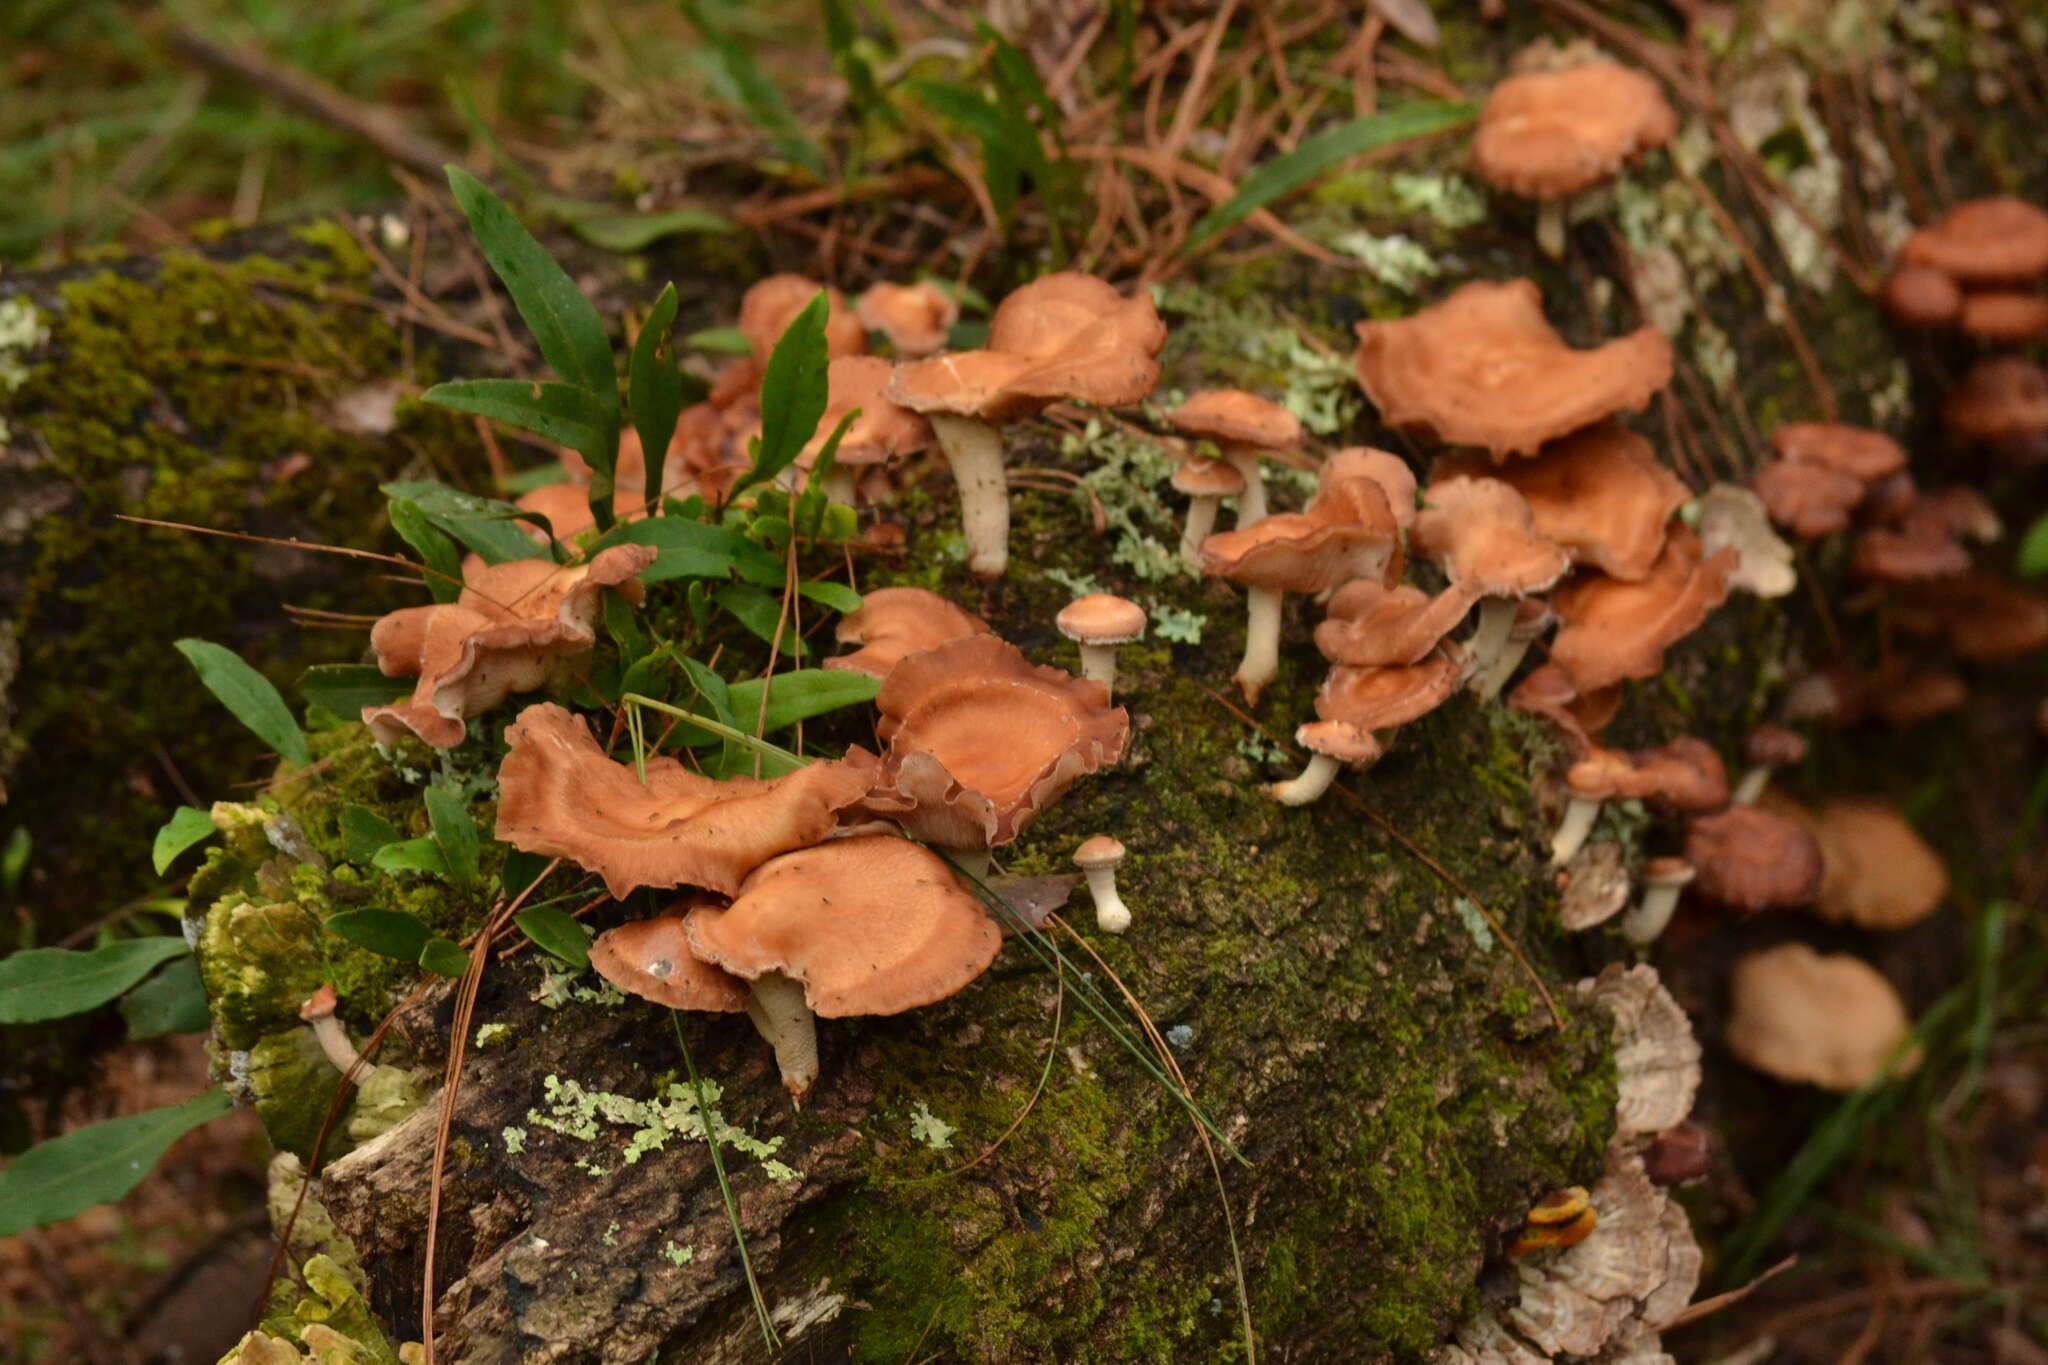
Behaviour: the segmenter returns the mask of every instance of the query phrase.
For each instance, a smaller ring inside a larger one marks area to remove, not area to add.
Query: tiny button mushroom
[[[1301,725],[1296,732],[1296,740],[1311,752],[1311,756],[1303,772],[1294,778],[1270,784],[1267,791],[1283,805],[1298,806],[1316,802],[1326,793],[1342,765],[1368,766],[1382,755],[1383,747],[1369,729],[1341,721],[1320,721]]]
[[[323,1053],[348,1082],[358,1081],[361,1058],[348,1037],[345,1027],[336,1015],[337,994],[333,984],[324,983],[301,1005],[300,1018],[309,1024]]]
[[[1179,549],[1184,560],[1199,567],[1201,543],[1213,532],[1222,498],[1242,495],[1248,485],[1243,475],[1229,461],[1218,459],[1190,459],[1180,463],[1171,478],[1171,484],[1178,491],[1190,496],[1190,505]]]
[[[1735,805],[1753,805],[1763,793],[1776,769],[1803,762],[1808,750],[1808,743],[1799,732],[1783,725],[1767,723],[1756,726],[1745,739],[1744,756],[1749,765],[1735,788],[1730,802]]]
[[[1692,1184],[1705,1177],[1711,1169],[1711,1146],[1706,1129],[1688,1119],[1656,1135],[1645,1150],[1643,1156],[1645,1171],[1653,1183],[1666,1187]]]
[[[1244,480],[1244,489],[1239,498],[1237,527],[1244,528],[1268,515],[1260,461],[1262,453],[1298,450],[1302,440],[1301,422],[1288,410],[1255,395],[1237,390],[1213,390],[1197,393],[1166,414],[1167,422],[1186,435],[1211,438]]]
[[[1650,860],[1645,868],[1642,899],[1622,920],[1622,930],[1627,940],[1639,946],[1656,941],[1668,925],[1682,890],[1694,880],[1696,870],[1684,858],[1662,857]]]
[[[2017,465],[2035,463],[2048,453],[2048,372],[2021,355],[2008,355],[1980,358],[1942,400],[1941,417],[1942,427],[1964,440],[1983,444],[1999,457]]]
[[[1117,647],[1143,638],[1147,621],[1144,609],[1128,599],[1110,594],[1089,594],[1075,599],[1059,612],[1054,623],[1062,635],[1079,645],[1083,676],[1099,683],[1113,695],[1115,683]]]
[[[1131,912],[1121,897],[1115,883],[1115,872],[1126,856],[1125,846],[1112,836],[1100,835],[1083,842],[1075,851],[1073,862],[1083,872],[1096,908],[1097,926],[1105,932],[1121,935],[1129,928],[1132,919]]]
[[[1681,736],[1658,748],[1630,755],[1596,747],[1566,772],[1566,786],[1571,798],[1552,847],[1554,867],[1570,862],[1591,831],[1605,799],[1643,799],[1672,810],[1690,814],[1717,810],[1727,804],[1728,790],[1723,764],[1712,748],[1694,737]]]

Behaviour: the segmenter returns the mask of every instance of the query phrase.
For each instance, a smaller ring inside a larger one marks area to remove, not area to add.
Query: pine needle
[[[764,1341],[770,1350],[779,1350],[781,1343],[758,1283],[748,1250],[737,1202],[720,1154],[716,1115],[708,1103],[682,1027],[680,1011],[671,1010],[671,1019],[704,1130],[714,1173],[733,1232],[737,1249]]]

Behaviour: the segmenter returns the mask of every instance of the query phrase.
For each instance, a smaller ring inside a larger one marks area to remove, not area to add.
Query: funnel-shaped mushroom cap
[[[1621,581],[1638,581],[1647,574],[1662,549],[1667,521],[1690,496],[1687,486],[1658,461],[1647,440],[1613,423],[1601,423],[1545,444],[1535,456],[1490,469],[1476,456],[1451,456],[1438,460],[1432,470],[1431,487],[1452,477],[1489,475],[1511,485],[1528,504],[1537,533],[1565,549],[1574,559]]]
[[[1368,731],[1405,724],[1437,708],[1456,692],[1463,678],[1467,655],[1457,644],[1445,640],[1434,654],[1419,663],[1406,666],[1370,668],[1332,667],[1314,702],[1319,719],[1347,723]]]
[[[1568,672],[1552,662],[1533,669],[1507,696],[1509,708],[1543,717],[1559,727],[1581,753],[1595,749],[1595,738],[1613,718],[1620,705],[1620,687],[1618,683],[1581,694]]]
[[[495,836],[521,850],[563,858],[601,876],[616,899],[639,887],[696,886],[731,895],[750,871],[773,855],[813,843],[835,826],[839,812],[859,803],[878,775],[875,757],[855,747],[840,761],[816,762],[771,780],[737,777],[721,781],[697,775],[671,757],[648,757],[642,782],[633,765],[607,759],[581,718],[553,703],[528,707],[506,733],[509,750],[499,771],[500,800]]]
[[[828,365],[828,401],[814,434],[797,459],[800,467],[809,469],[840,422],[857,408],[860,412],[843,437],[834,457],[837,463],[849,465],[890,463],[931,447],[935,440],[929,420],[890,401],[886,395],[894,367],[880,356],[852,355],[832,359]]]
[[[1652,572],[1639,583],[1624,583],[1596,575],[1577,578],[1556,590],[1551,599],[1562,623],[1551,645],[1551,660],[1566,670],[1580,691],[1589,691],[1624,679],[1650,677],[1661,669],[1665,649],[1691,632],[1725,599],[1736,555],[1725,549],[1704,558],[1696,535],[1675,525]]]
[[[1360,382],[1389,425],[1420,430],[1450,444],[1484,447],[1498,462],[1515,453],[1532,454],[1545,442],[1627,410],[1641,409],[1670,379],[1673,351],[1663,335],[1650,326],[1591,350],[1572,349],[1544,318],[1539,290],[1531,280],[1468,283],[1446,299],[1404,320],[1361,322],[1356,364]]]
[[[1779,1078],[1845,1093],[1883,1074],[1887,1058],[1909,1035],[1912,1027],[1898,993],[1882,975],[1862,960],[1843,954],[1823,956],[1804,943],[1790,942],[1743,957],[1734,967],[1730,981],[1731,1007],[1725,1035],[1729,1048],[1742,1063]],[[1903,1055],[1893,1074],[1907,1074],[1919,1064],[1917,1048]]]
[[[857,298],[856,312],[863,327],[884,333],[901,358],[916,359],[943,349],[950,329],[959,316],[959,306],[953,297],[929,282],[922,281],[906,286],[883,282],[872,285]]]
[[[884,679],[901,659],[968,636],[989,634],[989,624],[938,594],[914,586],[874,589],[863,596],[861,607],[841,619],[835,635],[840,643],[860,643],[862,649],[824,661],[824,668],[859,671]]]
[[[589,949],[590,965],[601,977],[622,992],[676,1009],[716,1012],[741,1012],[748,1006],[747,982],[695,956],[685,935],[685,916],[695,903],[685,901],[656,917],[620,925],[598,936]]]
[[[1571,561],[1562,548],[1538,533],[1528,504],[1510,484],[1495,479],[1459,477],[1431,485],[1412,528],[1411,543],[1417,553],[1436,561],[1454,584],[1470,584],[1493,596],[1518,596],[1548,590],[1569,570]]]
[[[689,942],[699,957],[749,981],[775,971],[803,983],[810,1008],[821,1017],[894,1014],[936,1002],[959,991],[989,966],[1002,946],[999,928],[941,858],[903,838],[875,836],[834,840],[777,857],[752,872],[727,910],[699,907],[685,921]]]
[[[1694,820],[1688,827],[1684,856],[1696,867],[1695,891],[1711,900],[1745,912],[1810,905],[1821,883],[1821,855],[1817,842],[1799,823],[1755,806],[1733,806],[1719,813]]]
[[[1385,450],[1369,447],[1350,447],[1338,451],[1329,458],[1320,477],[1325,484],[1339,478],[1364,477],[1378,483],[1387,498],[1398,525],[1405,530],[1413,524],[1417,509],[1417,481],[1414,471],[1401,457]]]
[[[1822,918],[1874,930],[1897,930],[1919,922],[1938,909],[1950,886],[1943,861],[1892,805],[1870,798],[1837,798],[1811,813],[1783,799],[1774,799],[1769,808],[1799,822],[1813,834],[1821,852],[1822,877],[1813,908]]]
[[[1678,118],[1655,82],[1643,73],[1608,62],[1594,62],[1555,72],[1535,72],[1512,76],[1495,86],[1482,109],[1471,149],[1475,171],[1491,185],[1530,198],[1545,199],[1575,194],[1613,177],[1632,156],[1665,144],[1677,130]]]
[[[905,658],[890,672],[877,699],[880,736],[890,744],[884,759],[884,777],[868,800],[869,809],[899,821],[913,836],[950,848],[989,848],[1011,841],[1080,777],[1119,760],[1128,738],[1128,713],[1108,704],[1108,691],[1099,683],[1031,663],[1015,647],[991,635],[975,635]]]
[[[1210,390],[1198,392],[1164,415],[1168,423],[1185,434],[1267,450],[1291,450],[1300,447],[1303,432],[1299,421],[1290,410],[1250,393],[1237,390]]]
[[[1754,477],[1751,485],[1772,520],[1805,541],[1839,533],[1849,525],[1850,515],[1866,493],[1866,486],[1855,477],[1818,464],[1782,459],[1766,464]]]
[[[1179,463],[1169,481],[1177,491],[1194,496],[1232,496],[1242,493],[1246,486],[1244,476],[1226,459],[1191,459]]]
[[[1657,1133],[1680,1123],[1690,1114],[1701,1079],[1701,1051],[1684,1011],[1663,986],[1655,969],[1644,964],[1625,968],[1616,963],[1604,969],[1596,980],[1582,981],[1578,988],[1602,1004],[1613,1016],[1613,1045],[1617,1074],[1617,1127],[1622,1134],[1632,1136]]]
[[[1893,438],[1876,430],[1844,423],[1788,423],[1775,429],[1769,441],[1781,459],[1818,466],[1853,477],[1867,485],[1902,471],[1906,465],[1906,452]]]
[[[635,576],[656,557],[652,547],[615,545],[582,565],[559,566],[545,559],[520,560],[489,567],[476,560],[464,567],[465,585],[455,602],[402,610],[382,618],[372,630],[371,644],[385,675],[418,677],[412,697],[386,706],[364,708],[360,717],[380,743],[391,744],[408,730],[433,747],[448,748],[463,742],[467,719],[488,710],[509,695],[541,687],[558,660],[586,651],[595,643],[594,624],[604,588],[617,588],[637,603],[644,591]]]
[[[1990,442],[2039,437],[2048,431],[2048,373],[2022,356],[1998,356],[1978,360],[1942,401],[1941,421],[1948,430],[1967,439]]]
[[[830,302],[826,330],[828,355],[834,358],[866,352],[866,332],[840,292],[801,275],[785,273],[767,277],[752,286],[743,294],[738,325],[749,346],[753,362],[763,367],[786,328],[823,288]]]
[[[892,400],[916,411],[953,413],[999,424],[1028,416],[1055,401],[1076,400],[1108,406],[1137,402],[1151,392],[1158,379],[1157,357],[1166,331],[1146,290],[1126,300],[1104,281],[1072,271],[1047,275],[1011,293],[994,312],[986,349],[940,356],[897,367],[888,392]]]
[[[1247,527],[1211,535],[1201,543],[1204,574],[1279,591],[1314,593],[1363,577],[1389,581],[1399,577],[1401,559],[1399,528],[1382,487],[1369,477],[1338,477],[1327,480],[1302,513],[1267,516]]]
[[[1911,328],[1930,329],[1945,326],[1957,320],[1963,306],[1963,296],[1956,280],[1945,272],[1924,266],[1905,266],[1896,270],[1886,282],[1881,297],[1885,309],[1898,324]]]
[[[1643,799],[1677,812],[1695,814],[1717,811],[1728,805],[1730,790],[1722,760],[1711,746],[1691,736],[1680,736],[1659,748],[1627,754],[1600,748],[1567,770],[1566,783],[1575,795],[1595,799]]]
[[[1484,592],[1473,584],[1454,585],[1433,598],[1407,583],[1388,588],[1375,579],[1358,579],[1339,587],[1327,605],[1328,617],[1316,627],[1314,638],[1319,651],[1331,662],[1354,667],[1382,667],[1420,662],[1461,623]]]
[[[2028,280],[2048,272],[2048,212],[2017,198],[1995,197],[1968,201],[1953,207],[1934,223],[1915,232],[1902,246],[1897,257],[1902,265],[1931,267],[1967,284],[1987,284]]]
[[[1900,627],[1926,625],[1915,634],[1940,634],[1957,654],[1966,659],[1983,662],[2022,657],[2048,646],[2048,598],[1988,574],[1971,572],[1948,579],[1913,586],[1903,594]],[[1908,622],[1907,612],[1925,619]]]

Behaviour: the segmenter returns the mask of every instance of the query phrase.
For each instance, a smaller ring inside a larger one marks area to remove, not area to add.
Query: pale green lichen
[[[951,1137],[957,1130],[954,1126],[932,1114],[924,1101],[920,1100],[915,1105],[910,1122],[911,1137],[931,1150],[951,1149]]]
[[[1463,895],[1453,899],[1452,908],[1481,953],[1492,951],[1495,944],[1494,934],[1475,904]]]
[[[1175,606],[1171,604],[1148,599],[1146,606],[1153,624],[1154,633],[1158,638],[1175,643],[1199,645],[1208,618],[1202,613]]]
[[[516,1126],[505,1126],[500,1133],[506,1152],[510,1155],[520,1155],[526,1150],[527,1134],[526,1129]]]
[[[502,1023],[486,1023],[479,1026],[475,1035],[475,1046],[480,1050],[486,1049],[496,1044],[503,1042],[511,1037],[512,1031],[509,1025]]]
[[[691,1263],[694,1259],[694,1246],[679,1246],[672,1241],[664,1241],[658,1253],[671,1265],[679,1267]]]
[[[1388,177],[1389,185],[1400,208],[1407,212],[1425,214],[1441,227],[1456,230],[1474,226],[1486,220],[1489,212],[1484,197],[1472,182],[1457,174],[1423,174],[1395,171]]]
[[[706,1127],[691,1087],[678,1082],[668,1084],[657,1099],[642,1100],[609,1092],[588,1090],[577,1082],[551,1074],[543,1078],[544,1108],[529,1109],[527,1122],[580,1141],[595,1142],[609,1127],[630,1130],[630,1137],[619,1158],[627,1164],[635,1164],[650,1151],[662,1149],[672,1136],[688,1141],[705,1141]],[[723,1091],[715,1081],[702,1081],[704,1097],[717,1116],[717,1141],[762,1163],[762,1170],[778,1181],[798,1178],[799,1173],[773,1158],[784,1140],[780,1135],[763,1141],[724,1120],[715,1107]],[[587,1160],[577,1163],[596,1177],[606,1170],[587,1164]]]
[[[1377,235],[1365,229],[1354,229],[1331,235],[1324,240],[1327,246],[1361,263],[1381,282],[1404,293],[1414,293],[1418,285],[1441,274],[1441,267],[1427,249],[1404,234]]]

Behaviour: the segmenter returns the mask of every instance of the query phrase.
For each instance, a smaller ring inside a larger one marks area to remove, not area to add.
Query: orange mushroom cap
[[[1906,452],[1894,438],[1873,429],[1842,423],[1788,423],[1775,428],[1769,441],[1781,459],[1815,465],[1852,477],[1867,486],[1906,469]]]
[[[784,331],[822,288],[827,294],[829,310],[826,326],[827,354],[832,357],[861,354],[867,350],[866,332],[840,292],[801,275],[786,273],[767,277],[747,289],[742,298],[738,324],[749,345],[752,362],[763,368]]]
[[[863,596],[861,606],[841,619],[835,632],[839,643],[861,643],[861,650],[824,660],[823,668],[858,671],[884,679],[901,659],[968,636],[989,634],[989,624],[938,594],[916,587],[894,587],[871,590]]]
[[[1591,350],[1573,350],[1544,318],[1539,290],[1531,280],[1519,279],[1503,282],[1473,282],[1405,320],[1360,322],[1356,367],[1360,382],[1389,425],[1422,430],[1445,442],[1485,448],[1498,463],[1513,453],[1532,454],[1544,443],[1623,411],[1642,408],[1670,379],[1673,351],[1663,335],[1650,326]]]
[[[1319,719],[1347,723],[1364,730],[1377,730],[1407,723],[1437,708],[1459,689],[1468,657],[1459,645],[1445,640],[1432,655],[1413,665],[1363,668],[1333,666],[1314,700]]]
[[[808,1004],[817,1016],[889,1015],[930,1004],[956,993],[985,970],[1000,951],[1002,932],[941,858],[910,841],[889,835],[834,840],[777,856],[751,872],[728,908],[697,907],[687,918],[684,929],[696,956],[749,981],[775,971],[803,983]]]
[[[1380,483],[1349,470],[1326,470],[1324,484],[1302,513],[1270,515],[1246,527],[1208,536],[1200,547],[1204,574],[1275,590],[1312,593],[1363,577],[1390,582],[1398,578],[1402,562],[1399,527]]]
[[[1693,889],[1711,900],[1744,912],[1809,905],[1819,889],[1822,869],[1820,848],[1811,834],[1797,823],[1761,807],[1739,805],[1693,820],[1688,827],[1684,856],[1697,869]]]
[[[959,305],[951,295],[926,280],[905,286],[886,282],[877,282],[859,295],[855,306],[860,323],[867,329],[884,333],[900,357],[916,360],[944,348],[950,329],[959,317]]]
[[[1935,222],[1914,232],[1898,251],[1901,265],[1932,267],[1965,284],[1987,284],[2022,281],[2048,273],[2048,212],[2017,198],[1995,197],[1967,201],[1950,209]]]
[[[1104,686],[1054,668],[1032,665],[1017,648],[991,635],[973,635],[903,659],[891,670],[877,698],[879,735],[888,743],[882,779],[866,802],[871,811],[899,821],[913,836],[949,848],[990,848],[1010,841],[1082,776],[1114,763],[1122,756],[1130,732],[1127,712],[1110,704]]]
[[[699,902],[683,900],[658,916],[621,925],[600,934],[589,947],[590,966],[605,980],[624,993],[672,1008],[711,1012],[738,1012],[746,1010],[749,992],[745,981],[701,959],[692,951],[684,930],[686,914]]]
[[[2025,343],[2048,336],[2048,298],[2029,293],[1993,291],[1969,294],[1963,300],[1957,326],[1964,334],[1982,341],[2008,343]]]
[[[1971,562],[1967,550],[1953,539],[1941,534],[1934,528],[1924,524],[1907,528],[1871,527],[1857,535],[1849,567],[1861,579],[1887,583],[1909,583],[1948,578],[1967,572]]]
[[[1230,496],[1242,493],[1246,486],[1245,479],[1235,466],[1222,459],[1191,459],[1180,462],[1169,480],[1176,490],[1190,495],[1209,496]]]
[[[1496,84],[1482,108],[1471,150],[1475,171],[1491,185],[1532,199],[1549,199],[1575,194],[1613,177],[1632,157],[1668,142],[1679,126],[1677,116],[1654,81],[1643,73],[1608,62],[1593,62],[1560,71],[1524,73]]]
[[[840,421],[858,408],[860,414],[848,428],[835,453],[835,462],[844,465],[886,465],[932,447],[935,439],[928,419],[889,400],[886,393],[895,367],[882,358],[868,355],[850,355],[832,359],[827,366],[828,403],[812,437],[798,457],[798,466],[809,470]]]
[[[1955,278],[1933,267],[1907,265],[1895,270],[1884,286],[1881,297],[1886,311],[1900,325],[1911,328],[1928,329],[1946,326],[1956,321],[1963,307],[1963,295]]]
[[[1148,619],[1144,609],[1136,603],[1115,594],[1095,593],[1074,598],[1055,617],[1055,626],[1065,637],[1078,643],[1115,645],[1133,642],[1144,635]]]
[[[1697,628],[1726,597],[1737,555],[1729,548],[1703,558],[1699,538],[1682,526],[1672,527],[1665,548],[1648,576],[1638,583],[1626,583],[1595,575],[1578,577],[1554,591],[1551,599],[1562,623],[1551,645],[1551,660],[1567,671],[1579,691],[1590,691],[1624,679],[1650,677],[1661,669],[1665,649]]]
[[[1417,478],[1411,467],[1397,454],[1371,447],[1350,447],[1335,452],[1325,464],[1321,478],[1327,482],[1339,477],[1366,477],[1379,484],[1387,498],[1398,525],[1405,530],[1411,526],[1417,513]]]
[[[2048,432],[2048,373],[2022,356],[1994,356],[1977,361],[1943,400],[1941,415],[1944,427],[1966,439],[1995,442],[2018,438],[2037,438]]]
[[[1581,694],[1570,675],[1555,663],[1546,663],[1530,671],[1506,698],[1511,709],[1543,717],[1559,727],[1581,754],[1596,749],[1595,738],[1618,712],[1622,692],[1618,683]]]
[[[505,734],[509,749],[499,771],[500,798],[495,837],[525,851],[561,857],[601,876],[616,899],[639,887],[698,886],[730,896],[748,873],[771,856],[818,841],[837,823],[839,813],[862,800],[879,774],[875,756],[855,747],[842,760],[815,762],[773,780],[736,777],[720,781],[694,774],[672,757],[650,756],[642,782],[633,765],[607,759],[581,717],[551,703],[527,707]]]
[[[1289,410],[1253,394],[1237,390],[1208,390],[1196,393],[1165,414],[1166,422],[1185,434],[1265,450],[1291,450],[1299,448],[1303,437],[1299,419]]]
[[[1726,807],[1731,795],[1724,764],[1713,747],[1694,737],[1681,736],[1655,749],[1628,754],[1598,748],[1567,770],[1566,783],[1574,794],[1586,798],[1646,800],[1673,811],[1688,814],[1710,813]]]
[[[1557,583],[1572,566],[1565,550],[1538,532],[1530,507],[1512,485],[1495,479],[1459,476],[1431,485],[1411,531],[1410,542],[1416,552],[1437,562],[1453,584],[1472,584],[1491,596],[1516,596],[1545,591]]]
[[[1782,459],[1766,464],[1754,477],[1751,486],[1773,521],[1803,540],[1812,540],[1841,532],[1848,527],[1851,513],[1865,494],[1865,485],[1856,478],[1818,464]]]
[[[1434,597],[1404,583],[1390,588],[1374,579],[1358,579],[1339,587],[1327,605],[1328,617],[1315,628],[1314,638],[1319,651],[1333,663],[1356,667],[1378,667],[1414,664],[1426,657],[1463,619],[1484,593],[1474,584],[1455,585]]]
[[[1383,747],[1370,729],[1347,722],[1327,720],[1301,724],[1294,734],[1297,742],[1312,752],[1334,758],[1344,763],[1361,764],[1374,762],[1383,754]]]

